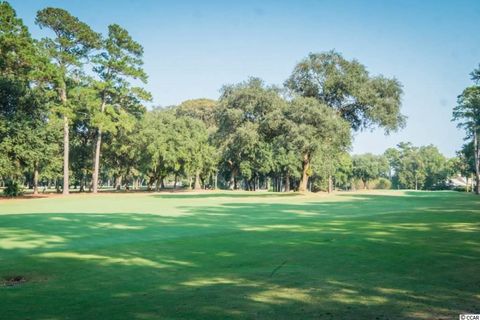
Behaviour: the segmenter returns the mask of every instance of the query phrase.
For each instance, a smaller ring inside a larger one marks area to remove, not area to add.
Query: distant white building
[[[469,188],[473,188],[474,184],[474,179],[472,178],[467,179],[466,177],[458,176],[454,177],[449,178],[448,183],[450,186],[455,187],[467,187],[468,184]]]

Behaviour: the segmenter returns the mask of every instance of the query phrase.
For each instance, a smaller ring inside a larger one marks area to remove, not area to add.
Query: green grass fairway
[[[65,198],[0,200],[0,319],[80,319],[383,319],[458,319],[459,313],[480,313],[480,197],[454,192],[417,192],[345,193],[332,196],[226,192],[191,194],[132,194],[75,195]],[[6,281],[15,277],[23,277],[26,281],[15,283]]]

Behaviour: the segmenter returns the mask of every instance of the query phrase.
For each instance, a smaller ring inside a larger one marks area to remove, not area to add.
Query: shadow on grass
[[[182,193],[156,194],[151,196],[156,198],[173,199],[191,199],[214,198],[280,198],[302,196],[302,193],[296,193],[292,192],[288,193],[278,193],[264,192],[260,193],[252,192],[247,192],[224,191],[220,192],[216,192],[194,193]]]
[[[341,201],[282,203],[246,203],[230,202],[207,206],[179,205],[181,209],[192,214],[178,217],[169,217],[138,213],[77,214],[29,214],[0,216],[0,276],[25,275],[29,282],[15,288],[0,288],[0,310],[4,319],[64,319],[87,319],[100,318],[123,319],[328,319],[360,318],[365,319],[444,319],[458,317],[459,313],[477,311],[480,279],[478,271],[480,267],[480,212],[477,198],[455,193],[407,193],[403,196],[356,194],[341,195]]]

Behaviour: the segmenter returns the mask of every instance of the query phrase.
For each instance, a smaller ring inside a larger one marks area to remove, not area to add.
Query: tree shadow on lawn
[[[302,196],[302,194],[293,192],[287,193],[273,193],[267,192],[263,193],[249,192],[223,191],[219,192],[192,193],[175,193],[155,194],[150,196],[155,198],[166,199],[192,199],[215,198],[282,198]]]
[[[0,315],[6,319],[65,319],[107,318],[112,319],[336,319],[352,318],[373,319],[451,319],[463,312],[476,313],[479,304],[480,266],[480,212],[476,198],[452,195],[432,196],[409,194],[403,197],[362,194],[340,202],[270,203],[227,203],[209,206],[182,206],[190,215],[178,217],[168,217],[137,213],[85,214],[36,214],[0,216],[0,277],[15,274],[25,275],[28,282],[16,288],[0,288]]]

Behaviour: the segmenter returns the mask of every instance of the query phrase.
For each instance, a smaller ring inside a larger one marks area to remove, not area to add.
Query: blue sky
[[[355,58],[365,65],[371,73],[399,78],[404,87],[402,112],[408,116],[407,128],[386,137],[381,130],[356,133],[353,149],[355,153],[371,152],[379,153],[401,141],[410,141],[417,145],[434,144],[448,156],[453,156],[462,143],[463,134],[450,122],[452,109],[460,92],[471,83],[468,75],[480,62],[480,1],[426,1],[267,1],[137,1],[129,0],[77,1],[19,0],[10,2],[36,38],[47,34],[34,25],[35,11],[48,6],[60,7],[68,10],[99,32],[105,33],[109,23],[118,23],[127,29],[145,48],[145,68],[149,76],[148,90],[153,93],[155,105],[172,105],[187,99],[203,97],[216,98],[222,84],[240,82],[251,76],[257,76],[272,84],[281,84],[288,77],[296,63],[310,52],[317,52],[335,49],[349,59]]]

